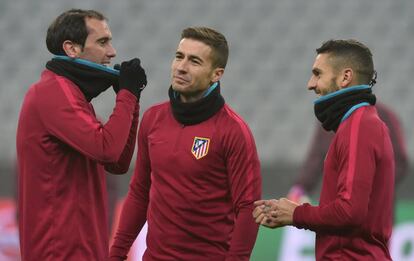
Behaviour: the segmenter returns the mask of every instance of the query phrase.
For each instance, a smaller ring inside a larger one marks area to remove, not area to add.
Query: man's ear
[[[218,82],[221,78],[224,72],[224,68],[223,68],[217,67],[219,68],[215,68],[212,74],[212,77],[211,82]]]
[[[352,69],[350,68],[346,68],[342,70],[342,79],[340,83],[341,88],[348,87],[348,86],[352,86],[352,83],[354,79],[354,74]]]
[[[68,57],[74,58],[78,58],[82,50],[81,46],[78,44],[76,44],[69,40],[65,40],[63,43],[63,49]]]

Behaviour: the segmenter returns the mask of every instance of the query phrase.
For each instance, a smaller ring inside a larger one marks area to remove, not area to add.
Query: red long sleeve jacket
[[[330,144],[334,136],[334,132],[329,132],[323,129],[318,121],[318,125],[315,129],[312,139],[305,161],[297,178],[295,184],[304,189],[307,194],[309,194],[313,192],[317,186],[322,176],[324,160]],[[379,116],[385,123],[389,130],[391,140],[393,147],[395,162],[395,184],[397,187],[409,173],[409,163],[405,137],[403,130],[403,126],[396,114],[388,107],[381,103],[377,102],[375,105]]]
[[[298,227],[312,230],[316,232],[316,260],[391,260],[388,245],[392,230],[392,222],[394,183],[395,174],[393,150],[387,126],[379,119],[375,106],[369,106],[356,109],[347,120],[341,123],[329,149],[324,165],[324,175],[319,207],[303,204],[295,209],[293,219],[294,225]]]
[[[115,108],[107,123],[103,124],[96,119],[92,106],[85,98],[79,88],[66,78],[57,75],[46,69],[42,74],[40,81],[29,88],[22,105],[17,132],[17,153],[19,173],[18,184],[19,225],[22,260],[66,260],[106,260],[108,256],[107,209],[104,170],[115,173],[125,173],[128,169],[134,150],[138,120],[138,105],[136,96],[122,89],[117,95]]]
[[[257,235],[258,227],[252,218],[253,202],[261,198],[261,185],[260,166],[253,137],[248,127],[240,117],[225,104],[214,116],[198,124],[185,126],[174,120],[169,102],[152,107],[144,115],[138,132],[138,152],[135,172],[130,184],[130,189],[122,212],[118,229],[110,254],[111,260],[124,260],[132,243],[146,221],[148,222],[147,247],[143,260],[195,260],[199,261],[242,260],[249,260]]]

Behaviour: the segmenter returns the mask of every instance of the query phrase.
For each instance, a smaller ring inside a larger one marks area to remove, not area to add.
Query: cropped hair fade
[[[57,17],[50,25],[47,31],[46,40],[47,49],[53,54],[58,55],[65,55],[65,51],[63,49],[63,44],[66,40],[70,40],[74,43],[81,45],[83,49],[87,37],[89,33],[86,24],[86,18],[93,18],[101,21],[107,19],[104,15],[97,11],[93,10],[71,9],[66,11]]]
[[[317,54],[325,53],[329,54],[333,61],[333,65],[335,69],[341,69],[347,67],[351,67],[356,74],[358,84],[369,84],[373,78],[375,73],[371,50],[365,45],[353,39],[343,40],[335,40],[331,39],[323,43],[322,46],[316,49]]]
[[[181,39],[187,38],[188,39],[192,39],[200,41],[209,46],[212,50],[212,64],[214,68],[220,67],[221,68],[225,68],[227,63],[229,52],[228,44],[226,39],[224,35],[213,29],[206,27],[190,27],[183,30],[181,35]]]

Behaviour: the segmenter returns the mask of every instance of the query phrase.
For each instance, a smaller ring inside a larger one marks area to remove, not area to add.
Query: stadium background
[[[373,52],[378,78],[374,91],[379,99],[393,108],[403,123],[410,161],[414,158],[414,113],[412,77],[414,70],[414,16],[414,1],[408,0],[196,0],[70,0],[0,0],[0,198],[12,198],[15,192],[15,132],[21,103],[25,92],[30,85],[37,80],[46,63],[51,57],[45,47],[45,36],[48,25],[60,13],[71,8],[97,9],[108,17],[113,36],[113,42],[118,54],[114,61],[118,62],[136,56],[140,58],[147,72],[149,85],[141,97],[141,113],[154,103],[167,99],[167,89],[169,85],[170,64],[182,29],[188,26],[201,25],[216,28],[227,37],[230,47],[230,55],[228,65],[222,81],[222,91],[226,100],[249,124],[255,138],[262,166],[264,197],[280,197],[286,194],[305,156],[315,124],[312,101],[316,98],[314,93],[307,91],[306,87],[315,55],[315,48],[319,47],[322,41],[333,38],[356,38],[369,46]],[[397,190],[398,201],[409,208],[414,205],[414,176],[411,171]],[[93,101],[97,112],[104,120],[110,114],[114,104],[114,94],[109,90]],[[131,172],[127,175],[119,177],[122,194],[126,193]]]

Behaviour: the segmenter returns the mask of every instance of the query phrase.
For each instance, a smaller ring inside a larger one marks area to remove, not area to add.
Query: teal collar
[[[53,59],[60,60],[64,60],[69,61],[80,64],[84,65],[100,70],[105,71],[107,72],[115,75],[118,76],[120,75],[120,71],[106,66],[83,59],[77,58],[72,58],[67,56],[61,55],[57,55],[53,57]]]
[[[327,100],[345,93],[352,92],[358,90],[370,89],[371,87],[368,85],[357,85],[353,86],[345,88],[339,90],[328,94],[320,97],[314,101],[314,104],[316,104]]]

